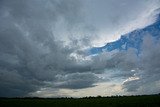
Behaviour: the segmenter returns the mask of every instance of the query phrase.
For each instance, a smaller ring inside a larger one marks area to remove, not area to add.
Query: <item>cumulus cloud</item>
[[[126,93],[131,94],[147,94],[158,93],[158,89],[160,88],[158,83],[159,83],[160,78],[159,80],[160,71],[159,73],[160,68],[159,59],[160,55],[159,51],[160,47],[160,41],[154,38],[153,36],[149,35],[145,35],[143,39],[143,44],[141,48],[142,48],[141,54],[139,55],[136,54],[136,50],[132,49],[130,49],[126,51],[117,52],[111,55],[112,56],[108,59],[101,55],[100,53],[98,57],[95,57],[103,60],[98,62],[102,62],[102,63],[100,68],[102,68],[106,69],[106,72],[102,73],[105,75],[110,75],[110,76],[107,76],[113,80],[117,80],[118,79],[122,85],[122,86]],[[111,74],[111,76],[110,73],[110,72],[115,72]]]
[[[122,84],[123,90],[125,90],[126,93],[123,94],[148,94],[159,93],[159,83],[160,79],[159,78],[160,74],[159,69],[160,71],[159,60],[160,51],[159,53],[160,45],[160,41],[150,35],[145,35],[143,39],[143,43],[141,47],[142,48],[141,52],[142,53],[138,55],[136,54],[136,50],[131,48],[126,51],[120,51],[104,52],[96,56],[92,57],[93,62],[92,65],[93,65],[92,70],[96,69],[97,73],[102,73],[103,75],[103,77],[108,78],[112,81],[114,81],[118,79],[119,81],[118,83]]]
[[[139,56],[140,60],[139,61],[139,65],[136,67],[140,69],[136,71],[133,77],[137,77],[137,80],[136,78],[130,81],[126,81],[124,84],[124,89],[125,87],[128,91],[132,91],[143,94],[152,93],[158,93],[157,89],[159,89],[160,88],[157,83],[159,81],[160,71],[159,73],[160,67],[159,59],[160,57],[160,51],[159,53],[160,45],[160,41],[154,40],[156,39],[150,36],[145,36],[144,41],[143,39],[143,43],[142,50],[143,48],[141,55]],[[150,87],[147,86],[150,85]]]

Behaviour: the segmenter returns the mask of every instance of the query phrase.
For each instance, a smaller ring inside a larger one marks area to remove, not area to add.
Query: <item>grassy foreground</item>
[[[49,98],[45,99],[41,98],[0,98],[0,107],[160,107],[160,95],[145,95],[141,96],[127,96],[119,97],[121,96],[113,97],[102,97],[84,98],[75,99],[71,98]]]

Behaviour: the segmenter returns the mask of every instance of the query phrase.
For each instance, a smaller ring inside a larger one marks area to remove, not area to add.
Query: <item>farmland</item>
[[[95,97],[77,98],[1,98],[0,101],[0,107],[32,107],[30,106],[39,107],[160,107],[160,95],[143,95],[141,96],[122,96],[104,97]]]

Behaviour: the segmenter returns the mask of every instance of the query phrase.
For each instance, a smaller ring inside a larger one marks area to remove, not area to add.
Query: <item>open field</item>
[[[82,98],[77,99],[69,98],[45,98],[47,99],[41,98],[1,98],[0,101],[0,107],[32,107],[30,106],[35,107],[160,107],[160,95],[144,95],[142,96],[128,96],[106,97]]]

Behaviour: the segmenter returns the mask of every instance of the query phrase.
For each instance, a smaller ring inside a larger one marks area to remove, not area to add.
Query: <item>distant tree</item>
[[[89,99],[93,97],[91,96],[88,97]]]
[[[97,98],[101,98],[100,94],[99,96],[98,94]]]

